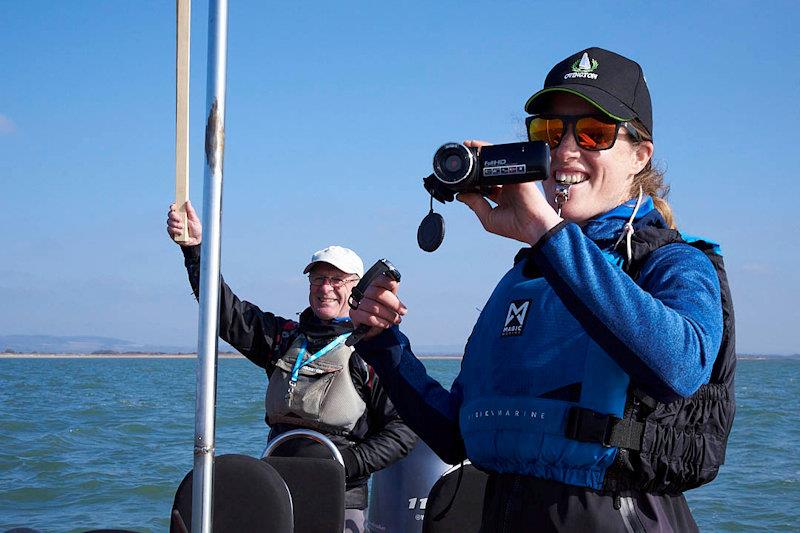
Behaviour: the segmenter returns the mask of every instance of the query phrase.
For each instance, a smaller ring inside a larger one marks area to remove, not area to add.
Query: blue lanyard
[[[301,368],[322,357],[341,344],[352,334],[350,332],[339,336],[319,351],[311,356],[305,361],[303,361],[307,346],[307,339],[303,338],[303,343],[300,349],[290,377],[290,385],[294,386],[298,380],[299,372]]]

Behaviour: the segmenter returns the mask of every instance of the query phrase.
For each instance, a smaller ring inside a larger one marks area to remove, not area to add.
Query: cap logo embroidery
[[[595,80],[599,76],[593,72],[597,69],[599,64],[597,60],[589,58],[588,53],[584,52],[580,60],[576,60],[571,67],[572,72],[568,73],[564,76],[564,79],[583,78]]]

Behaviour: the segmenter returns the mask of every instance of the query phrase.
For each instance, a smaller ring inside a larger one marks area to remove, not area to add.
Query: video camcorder
[[[433,175],[438,182],[439,187],[454,192],[487,192],[492,186],[514,183],[521,183],[546,179],[549,174],[550,153],[547,143],[538,141],[491,145],[487,145],[480,148],[471,148],[459,143],[448,143],[441,146],[435,153],[433,159]]]
[[[423,185],[431,196],[431,211],[423,218],[417,233],[418,243],[421,249],[432,252],[440,246],[444,237],[444,218],[433,210],[433,198],[443,203],[454,200],[456,194],[462,192],[476,192],[482,194],[489,194],[494,186],[544,180],[550,175],[550,150],[548,144],[541,141],[523,142],[483,146],[479,148],[471,148],[459,143],[448,143],[441,146],[435,153],[433,159],[433,173],[423,179]]]

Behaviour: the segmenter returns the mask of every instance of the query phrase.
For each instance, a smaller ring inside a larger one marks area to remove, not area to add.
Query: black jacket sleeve
[[[388,466],[407,455],[414,447],[418,439],[417,435],[403,422],[374,371],[355,353],[351,358],[351,373],[356,388],[362,392],[362,396],[366,404],[366,416],[367,430],[362,439],[354,445],[342,450],[348,480],[364,477]]]
[[[282,330],[287,320],[268,312],[264,312],[256,305],[239,299],[221,277],[220,282],[220,305],[219,334],[221,338],[230,344],[255,364],[266,369],[268,364],[272,360],[274,344],[277,336]],[[189,247],[182,247],[184,262],[194,295],[199,300],[200,289],[199,285],[200,269],[200,245]]]

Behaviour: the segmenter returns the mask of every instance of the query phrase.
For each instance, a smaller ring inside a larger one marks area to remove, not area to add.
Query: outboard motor
[[[452,467],[445,463],[423,442],[419,442],[409,455],[387,468],[373,474],[369,500],[368,518],[366,526],[367,533],[421,533],[428,495],[432,487],[444,472]]]

